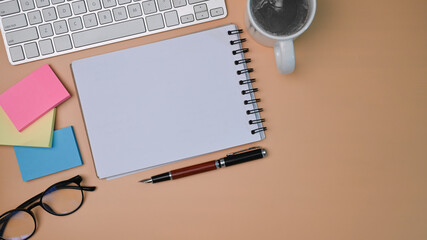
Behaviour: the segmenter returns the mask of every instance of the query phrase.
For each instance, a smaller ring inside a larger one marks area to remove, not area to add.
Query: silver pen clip
[[[261,149],[261,147],[257,146],[258,147],[253,147],[243,150],[228,154],[225,156],[230,156],[241,153],[246,152],[252,150]]]

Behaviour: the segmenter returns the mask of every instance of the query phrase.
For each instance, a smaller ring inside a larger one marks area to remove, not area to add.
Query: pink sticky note
[[[70,95],[50,67],[46,64],[29,75],[0,95],[0,105],[6,113],[19,132],[23,130],[32,123],[52,109],[54,108],[70,97]]]

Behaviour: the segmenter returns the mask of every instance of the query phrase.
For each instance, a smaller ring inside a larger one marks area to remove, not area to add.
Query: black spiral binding
[[[246,58],[234,61],[234,64],[237,65],[243,64],[246,68],[236,71],[237,75],[240,75],[253,72],[255,70],[252,68],[247,68],[245,64],[251,62],[251,58]],[[261,108],[257,108],[245,111],[247,115],[256,114],[261,112],[264,110]],[[248,52],[250,50],[247,48],[241,48],[233,51],[232,50],[232,54],[235,55]],[[242,90],[241,94],[244,95],[254,93],[258,91],[258,88],[250,88],[246,90]],[[251,84],[257,80],[254,79],[246,79],[238,81],[241,86],[242,85]],[[260,102],[262,99],[257,98],[243,101],[246,106],[247,105]],[[240,44],[247,41],[245,38],[238,38],[240,39],[230,41],[231,46],[232,45]],[[259,119],[249,120],[249,124],[252,125],[261,123],[265,122],[265,119],[261,118]],[[241,29],[228,31],[228,35],[238,35],[243,32],[242,28]],[[254,134],[267,130],[267,127],[262,127],[251,130],[251,133]]]

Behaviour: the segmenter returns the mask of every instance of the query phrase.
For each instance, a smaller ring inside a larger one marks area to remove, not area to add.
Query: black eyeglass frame
[[[95,191],[97,187],[88,187],[80,185],[83,179],[79,174],[77,176],[54,184],[49,187],[41,193],[31,198],[20,205],[16,208],[8,211],[1,215],[0,216],[0,225],[2,222],[2,218],[14,212],[18,212],[22,211],[27,213],[33,218],[34,224],[34,228],[32,233],[25,239],[28,239],[32,237],[36,231],[37,227],[37,222],[34,214],[31,210],[37,206],[41,206],[44,210],[53,215],[58,216],[66,216],[71,214],[77,211],[83,204],[84,200],[84,196],[83,191]],[[62,187],[60,189],[66,189],[64,188],[73,189],[78,189],[81,191],[82,199],[80,205],[74,210],[68,213],[62,214],[55,213],[48,205],[43,204],[43,197],[47,195],[51,191],[48,191],[55,187]],[[7,222],[0,226],[0,240],[6,240],[1,236],[6,228]],[[78,186],[66,186],[74,182]],[[6,219],[5,217],[5,221],[9,221]]]

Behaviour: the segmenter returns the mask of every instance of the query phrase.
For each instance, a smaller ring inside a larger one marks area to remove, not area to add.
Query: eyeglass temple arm
[[[58,186],[57,188],[58,190],[63,189],[75,189],[79,190],[80,189],[84,191],[95,191],[96,189],[96,187],[92,186],[94,187],[80,186]]]
[[[26,201],[17,207],[17,209],[20,208],[25,208],[35,201],[42,197],[43,193],[41,193],[37,195]]]
[[[85,191],[95,191],[96,189],[96,187],[94,186],[89,186],[91,187],[85,186],[81,186],[81,189]]]

